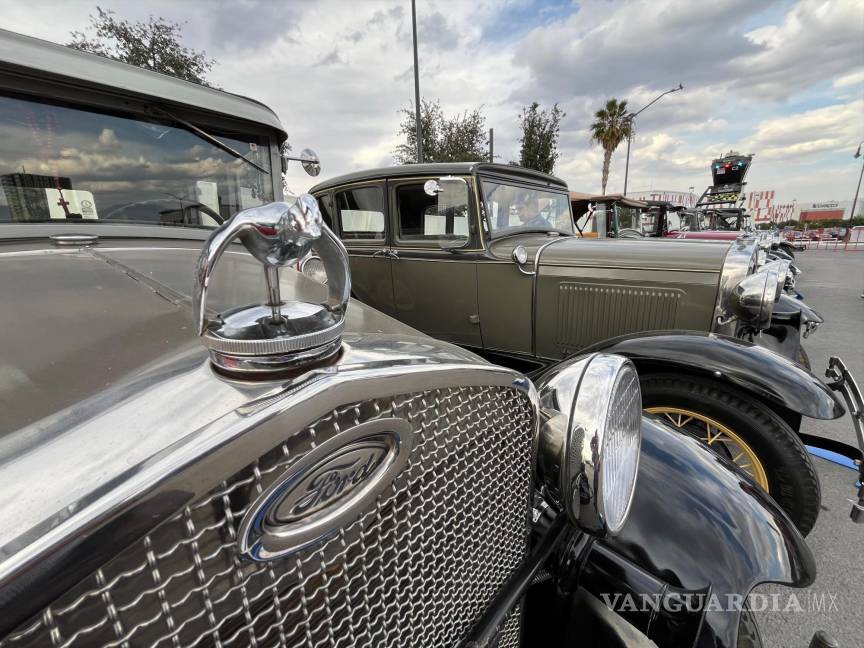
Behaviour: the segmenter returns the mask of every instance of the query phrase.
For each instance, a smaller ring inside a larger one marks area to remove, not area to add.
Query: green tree
[[[561,119],[567,115],[559,108],[557,103],[549,110],[541,110],[538,102],[534,102],[529,106],[524,108],[519,116],[520,125],[522,130],[519,166],[533,169],[545,173],[552,173],[560,154],[557,148]]]
[[[430,100],[422,99],[421,104],[421,127],[424,162],[444,162],[477,161],[486,159],[488,142],[482,106],[451,117],[445,116],[438,100]],[[402,119],[397,133],[405,139],[393,152],[394,160],[399,164],[410,164],[416,162],[416,121],[413,107],[401,109]]]
[[[611,158],[613,153],[623,140],[632,135],[632,121],[627,110],[627,101],[613,98],[608,100],[604,107],[595,113],[595,122],[590,126],[591,136],[591,141],[598,144],[603,148],[604,156],[602,170],[602,193],[605,194],[609,173]]]
[[[194,50],[181,45],[182,24],[167,21],[163,18],[150,16],[146,22],[132,22],[116,18],[114,12],[97,6],[97,16],[90,15],[90,25],[83,31],[71,31],[72,42],[66,44],[71,48],[92,53],[147,69],[201,84],[208,85],[204,75],[211,70],[214,60],[207,57],[205,52]]]

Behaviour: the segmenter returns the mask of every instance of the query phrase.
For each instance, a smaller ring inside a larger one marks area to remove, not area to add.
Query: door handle
[[[379,257],[394,259],[398,259],[399,257],[397,252],[392,250],[385,249],[375,251],[371,256],[374,258]]]

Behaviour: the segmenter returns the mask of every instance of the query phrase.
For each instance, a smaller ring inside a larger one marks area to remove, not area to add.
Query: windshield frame
[[[270,172],[261,174],[274,201],[284,200],[285,194],[282,182],[280,147],[285,140],[285,134],[269,124],[241,119],[230,115],[213,112],[202,107],[174,103],[168,99],[124,94],[123,88],[110,88],[106,90],[104,86],[72,86],[44,78],[22,77],[0,81],[0,95],[14,99],[153,123],[158,122],[188,132],[196,137],[200,136],[171,118],[180,118],[209,134],[214,133],[217,138],[243,136],[263,138],[267,149]],[[126,221],[109,222],[100,220],[74,219],[52,219],[49,224],[70,226],[86,223],[88,227],[92,225],[125,225],[138,227],[196,229],[209,232],[213,230],[213,225],[195,224],[161,224]],[[153,110],[154,106],[167,109],[172,117],[155,117]],[[0,223],[0,228],[24,223],[11,221]],[[27,225],[47,225],[50,221],[28,221]]]
[[[537,184],[517,178],[506,176],[478,174],[476,190],[478,203],[481,209],[481,219],[483,223],[484,237],[489,240],[497,240],[521,234],[545,234],[554,233],[565,236],[576,236],[576,228],[573,218],[572,207],[568,189],[564,187]],[[570,231],[553,227],[545,228],[524,227],[516,226],[497,230],[493,227],[491,219],[491,210],[487,201],[485,188],[488,182],[526,190],[552,194],[561,197],[565,202],[569,216]]]

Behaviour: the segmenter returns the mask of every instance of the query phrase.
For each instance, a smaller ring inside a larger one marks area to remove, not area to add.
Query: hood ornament
[[[193,313],[196,331],[210,351],[211,362],[219,368],[232,373],[259,375],[289,370],[308,363],[328,358],[339,350],[350,289],[350,278],[347,253],[343,245],[324,223],[316,199],[305,193],[291,203],[277,202],[241,211],[213,232],[205,244],[197,263],[193,300]],[[234,239],[239,239],[251,255],[264,266],[268,302],[231,308],[212,319],[207,319],[206,300],[211,276],[220,257]],[[328,297],[325,302],[283,301],[280,294],[279,268],[293,265],[313,248],[323,263],[328,277]]]

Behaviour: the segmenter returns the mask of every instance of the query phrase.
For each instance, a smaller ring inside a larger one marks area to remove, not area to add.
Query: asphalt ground
[[[777,601],[762,599],[768,609],[757,616],[764,643],[769,647],[796,648],[808,646],[814,631],[821,629],[831,633],[841,647],[856,648],[864,647],[864,524],[853,524],[849,517],[856,473],[826,460],[814,458],[822,488],[822,509],[815,527],[807,539],[816,559],[818,573],[814,585],[804,591],[766,584],[753,590],[758,594],[779,594]],[[864,252],[808,250],[796,253],[795,262],[803,272],[798,279],[797,288],[804,296],[806,302],[823,316],[825,323],[804,342],[815,375],[823,378],[830,355],[838,355],[844,360],[860,386],[864,386],[864,300],[861,296],[864,285]],[[802,432],[856,444],[849,415],[833,421],[803,420]],[[794,602],[787,597],[793,593],[797,596]]]

